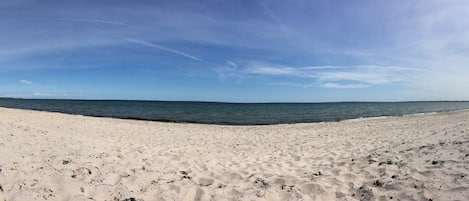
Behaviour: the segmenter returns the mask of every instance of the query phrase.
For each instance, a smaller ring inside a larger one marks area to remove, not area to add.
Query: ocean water
[[[448,111],[465,109],[469,109],[469,102],[348,102],[326,103],[234,103],[200,102],[156,101],[93,100],[56,100],[34,99],[0,99],[0,107],[14,108],[77,114],[89,116],[106,117],[172,122],[185,122],[211,124],[242,125],[256,125],[290,123],[322,122],[371,117],[392,116],[421,113]]]

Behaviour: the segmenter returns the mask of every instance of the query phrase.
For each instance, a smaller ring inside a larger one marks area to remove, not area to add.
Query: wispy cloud
[[[229,67],[236,68],[238,67],[238,63],[237,65],[234,61],[228,60],[227,59],[226,63]]]
[[[361,84],[341,84],[329,82],[324,82],[326,83],[321,83],[320,86],[324,88],[328,88],[343,89],[350,89],[365,88],[370,86],[371,85]]]
[[[135,43],[141,45],[154,48],[177,55],[190,59],[197,61],[201,61],[203,60],[199,58],[188,53],[175,49],[167,47],[146,41],[132,38],[123,38],[129,42]]]
[[[80,97],[84,96],[81,94],[77,94],[63,93],[57,93],[41,92],[35,92],[31,95],[37,97],[46,97],[50,98],[59,97],[66,98],[64,97],[74,98]]]
[[[34,83],[33,82],[28,80],[20,80],[19,82],[23,84],[29,85]]]
[[[267,66],[261,65],[263,66],[251,66],[245,69],[244,72],[245,73],[249,74],[268,75],[274,75],[293,76],[306,76],[305,74],[301,74],[301,70],[296,68],[288,67],[277,67]]]
[[[279,77],[288,78],[305,78],[316,84],[308,84],[288,82],[281,85],[296,86],[306,88],[317,86],[325,88],[363,88],[380,85],[386,85],[400,83],[407,83],[412,81],[412,76],[419,72],[425,71],[424,69],[407,67],[385,66],[370,65],[350,66],[315,66],[291,67],[268,64],[262,64],[257,62],[241,68],[230,68],[227,70],[232,77],[242,77],[242,75]],[[274,82],[273,85],[279,85],[279,82]]]

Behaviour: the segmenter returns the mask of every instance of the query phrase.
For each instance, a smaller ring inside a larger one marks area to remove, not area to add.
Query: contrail
[[[206,62],[201,59],[197,57],[181,51],[167,47],[141,40],[130,38],[123,38],[126,40],[133,43],[139,44],[141,45],[155,48],[168,52],[185,57],[193,60],[201,62]]]
[[[97,19],[79,18],[59,18],[55,20],[64,21],[68,21],[81,22],[96,23],[107,24],[123,26],[130,26],[130,25],[123,23],[114,21],[110,21]]]
[[[288,34],[289,34],[289,32],[287,28],[285,26],[277,17],[270,8],[269,8],[260,0],[258,1],[261,6],[264,10],[274,22],[278,24],[282,30],[284,32]]]

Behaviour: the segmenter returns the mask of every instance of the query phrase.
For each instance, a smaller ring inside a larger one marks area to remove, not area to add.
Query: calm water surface
[[[232,103],[198,102],[156,101],[128,101],[106,100],[56,100],[34,99],[0,99],[0,107],[14,108],[77,114],[91,116],[159,121],[176,122],[186,122],[212,124],[243,125],[255,125],[289,123],[321,122],[370,117],[391,116],[396,116],[410,114],[469,109],[469,102],[352,102],[330,103]]]

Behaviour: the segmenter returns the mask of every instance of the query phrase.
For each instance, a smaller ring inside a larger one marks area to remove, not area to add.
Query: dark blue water
[[[409,114],[469,109],[469,102],[352,102],[330,103],[227,103],[203,102],[146,101],[84,100],[55,100],[33,99],[0,99],[0,107],[27,109],[102,117],[173,122],[186,122],[212,124],[245,125],[255,125],[289,123],[324,122],[368,117],[391,116],[397,116]]]

